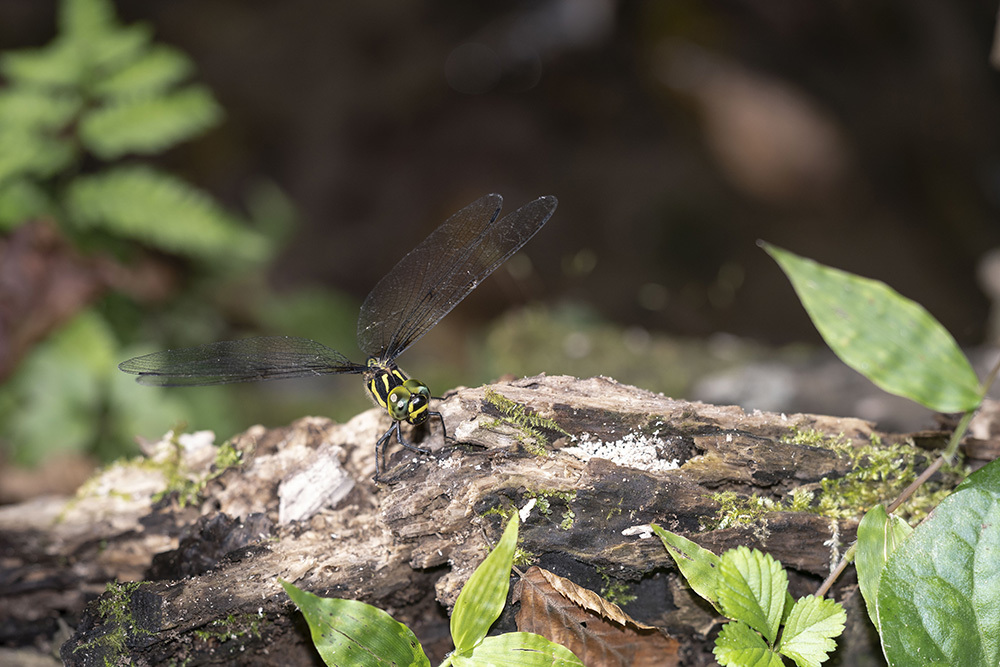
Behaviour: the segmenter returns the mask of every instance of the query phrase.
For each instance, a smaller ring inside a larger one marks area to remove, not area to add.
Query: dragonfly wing
[[[556,197],[540,197],[498,220],[503,197],[490,193],[454,214],[400,261],[373,289],[362,306],[358,326],[358,342],[364,353],[385,361],[393,359],[419,339],[507,259],[518,250],[545,224],[556,208]]]
[[[118,365],[121,371],[138,375],[139,384],[166,386],[195,386],[340,373],[364,373],[366,366],[354,363],[338,352],[313,340],[291,337],[258,337],[231,341],[216,342],[195,347],[162,351],[130,359]]]

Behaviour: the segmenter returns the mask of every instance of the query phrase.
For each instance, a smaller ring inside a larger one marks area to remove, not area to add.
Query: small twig
[[[903,503],[928,479],[941,468],[946,461],[945,456],[939,457],[912,482],[886,509],[887,514],[891,514]],[[857,548],[856,540],[845,553],[834,570],[828,576],[814,594],[822,598],[828,591],[853,559]]]
[[[984,398],[1000,372],[1000,355],[981,385],[979,404],[975,408],[964,413],[962,417],[952,434],[944,453],[922,472],[886,509],[887,514],[891,514],[903,503],[924,483],[946,463],[953,462],[958,448],[968,429],[971,420],[981,405]],[[820,597],[824,596],[853,559],[857,548],[856,540],[848,549],[838,564],[814,594]],[[997,29],[1000,31],[1000,22]]]
[[[848,549],[835,567],[814,594],[818,597],[824,597],[829,590],[846,568],[849,563],[852,562],[857,548],[856,540]]]
[[[910,498],[915,491],[934,474],[938,471],[947,460],[947,456],[942,456],[938,458],[927,468],[891,503],[887,506],[886,510],[887,514],[891,514],[903,503]]]

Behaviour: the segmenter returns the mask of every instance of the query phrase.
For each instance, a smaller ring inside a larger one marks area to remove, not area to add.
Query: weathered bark
[[[433,454],[394,451],[384,483],[373,484],[375,439],[389,426],[384,411],[371,410],[340,426],[322,418],[306,418],[280,429],[252,428],[232,441],[242,461],[221,471],[214,463],[218,448],[195,437],[151,446],[148,463],[113,466],[86,486],[74,500],[45,499],[0,510],[3,551],[0,622],[7,645],[36,634],[38,645],[56,641],[63,618],[76,629],[60,653],[68,665],[123,664],[318,664],[303,622],[277,582],[279,577],[318,594],[357,599],[378,606],[412,628],[433,660],[450,650],[447,614],[461,587],[499,535],[500,519],[491,509],[522,508],[531,497],[548,501],[544,513],[538,505],[521,527],[521,545],[542,566],[591,590],[626,589],[636,598],[624,608],[635,620],[661,628],[678,641],[686,664],[710,664],[711,610],[681,585],[670,557],[646,528],[651,522],[687,535],[716,552],[743,544],[764,549],[791,569],[794,596],[811,592],[854,537],[855,521],[836,521],[808,513],[775,513],[751,526],[708,530],[719,508],[710,494],[725,489],[778,498],[794,488],[847,473],[849,463],[827,448],[782,442],[791,429],[812,429],[867,445],[873,425],[860,420],[809,415],[745,414],[741,409],[674,400],[610,380],[539,376],[493,385],[490,389],[557,423],[577,441],[543,425],[537,428],[551,441],[546,455],[529,452],[539,444],[507,421],[482,387],[452,391],[439,405],[451,439],[445,444],[437,420],[411,434]],[[152,501],[169,479],[196,478],[213,471],[195,505],[182,505],[180,492]],[[600,455],[588,459],[579,449],[603,443]],[[107,581],[145,583],[104,592]],[[512,630],[513,617],[505,612],[499,624]]]

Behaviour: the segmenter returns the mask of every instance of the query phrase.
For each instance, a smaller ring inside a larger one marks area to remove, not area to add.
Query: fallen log
[[[431,454],[393,451],[383,483],[374,483],[374,441],[387,429],[386,411],[372,409],[341,425],[313,416],[270,431],[257,425],[220,446],[206,433],[172,437],[145,446],[146,456],[105,468],[71,499],[47,498],[0,509],[3,550],[0,621],[4,646],[60,649],[66,665],[133,664],[319,664],[306,625],[277,582],[282,578],[316,594],[361,600],[384,609],[415,632],[433,662],[451,649],[447,615],[465,581],[501,534],[503,514],[532,505],[519,533],[523,559],[619,603],[637,624],[594,640],[608,657],[587,664],[712,664],[711,643],[721,619],[684,585],[663,546],[648,530],[651,523],[684,534],[716,552],[741,545],[764,549],[790,569],[793,596],[812,592],[853,539],[857,519],[830,517],[781,505],[795,489],[821,493],[821,480],[845,477],[858,462],[843,451],[894,440],[863,420],[803,414],[780,415],[671,399],[607,379],[540,376],[449,392],[439,404],[450,438],[445,442],[435,419],[409,436]],[[721,490],[768,505],[745,521],[725,511]],[[849,577],[834,593],[848,603],[850,619],[866,622]],[[514,630],[519,601],[502,614],[496,628]],[[870,651],[868,634],[857,631],[856,650]]]

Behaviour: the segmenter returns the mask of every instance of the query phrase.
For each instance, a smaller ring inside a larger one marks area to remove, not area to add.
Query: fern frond
[[[113,73],[106,78],[95,83],[94,91],[97,95],[107,98],[118,98],[141,97],[163,92],[183,80],[193,72],[194,66],[190,59],[178,50],[163,45],[154,45],[144,54],[121,69]]]
[[[55,43],[65,41],[75,51],[82,64],[83,72],[86,78],[78,83],[86,86],[128,65],[138,59],[151,42],[153,32],[149,25],[140,23],[124,26],[117,18],[112,0],[61,0],[59,16],[59,36]]]
[[[113,3],[109,0],[63,0],[60,4],[58,14],[58,28],[60,33],[82,38],[91,38],[97,35],[111,31],[118,26]]]
[[[67,143],[58,141],[54,138],[16,128],[0,130],[0,185],[9,179],[25,176],[44,178],[53,175],[70,164],[74,156],[71,148]]]
[[[0,184],[0,231],[8,231],[26,222],[51,213],[52,206],[46,193],[35,183],[26,179],[17,179]]]
[[[44,93],[37,89],[18,86],[0,91],[0,132],[14,129],[28,131],[38,129],[59,129],[65,127],[82,106],[82,100],[77,96],[70,94],[57,94]]]
[[[97,175],[80,177],[69,186],[65,200],[72,221],[80,228],[102,229],[116,235],[132,239],[178,254],[195,256],[205,259],[228,259],[259,261],[267,255],[267,245],[263,237],[242,225],[237,218],[223,209],[206,193],[173,176],[144,167],[122,167]]]
[[[150,44],[153,36],[152,27],[146,24],[139,23],[117,28],[112,32],[98,34],[87,39],[85,49],[79,47],[86,58],[88,73],[95,72],[100,76],[117,71],[137,59]]]
[[[45,47],[7,52],[0,55],[0,71],[8,81],[15,85],[20,84],[40,88],[71,88],[83,79],[84,63],[80,58],[74,45],[66,40],[57,39]]]
[[[106,159],[112,159],[128,153],[148,154],[157,152],[197,135],[213,125],[221,118],[221,109],[206,88],[191,86],[168,96],[146,98],[124,102],[94,110],[84,116],[80,125],[80,138],[84,145],[97,156]]]
[[[100,79],[123,68],[140,56],[151,40],[152,30],[148,25],[136,24],[108,32],[88,36],[78,35],[61,35],[45,47],[8,52],[0,56],[0,70],[12,83],[52,89],[69,88],[83,88]]]

